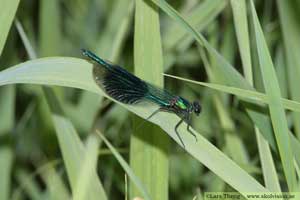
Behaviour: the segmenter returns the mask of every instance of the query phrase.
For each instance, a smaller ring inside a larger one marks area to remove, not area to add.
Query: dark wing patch
[[[133,104],[137,103],[142,100],[147,92],[147,86],[145,82],[140,79],[119,66],[110,64],[109,67],[105,67],[98,65],[100,64],[95,64],[93,70],[93,75],[96,82],[108,95],[116,100],[126,104]]]

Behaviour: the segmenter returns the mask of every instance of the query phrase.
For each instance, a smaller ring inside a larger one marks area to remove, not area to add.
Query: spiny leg
[[[145,119],[148,120],[153,117],[153,116],[159,112],[164,111],[164,109],[163,108],[159,108],[153,112],[148,118]]]
[[[176,124],[175,128],[175,132],[177,136],[182,144],[185,150],[185,146],[180,136],[180,135],[177,130],[180,125],[180,123],[181,125],[184,120],[184,118],[180,118],[182,119]]]
[[[135,128],[135,130],[139,129],[146,121],[147,120],[147,121],[152,117],[159,112],[164,111],[164,109],[163,108],[159,108],[153,112],[150,116],[146,118],[146,120],[145,120],[139,125],[137,125],[139,126]]]
[[[156,110],[147,118],[145,119],[148,120],[153,117],[153,116],[159,112],[162,112],[175,113],[171,110],[170,109],[167,105],[166,107],[161,107]]]
[[[198,141],[196,136],[190,128],[191,122],[191,117],[190,114],[187,118],[187,131],[192,135],[195,137],[196,143]]]

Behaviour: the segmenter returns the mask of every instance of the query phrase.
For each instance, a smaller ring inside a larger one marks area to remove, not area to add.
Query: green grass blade
[[[270,146],[265,138],[261,134],[259,129],[258,129],[256,125],[254,128],[259,151],[260,161],[262,169],[265,186],[271,191],[276,192],[281,192],[281,190],[273,159],[270,149]],[[262,82],[260,78],[261,76],[259,72],[258,60],[257,51],[255,51],[255,42],[252,39],[252,47],[254,47],[252,50],[254,64],[252,65],[253,69],[252,68],[248,71],[249,75],[247,76],[246,74],[246,76],[251,85],[255,85],[256,88],[260,91],[264,91],[264,87]],[[268,19],[270,13],[266,12],[268,14],[264,15],[264,20]],[[254,70],[256,72],[255,76],[254,80],[252,74]],[[253,26],[251,26],[251,30],[253,34]],[[250,51],[248,51],[250,58]],[[270,4],[266,4],[264,5],[268,5]],[[247,40],[248,42],[249,44],[249,40]]]
[[[60,21],[61,21],[60,17],[61,15],[59,6],[60,2],[59,0],[50,0],[52,1],[45,0],[41,0],[40,2],[39,17],[39,45],[40,43],[39,49],[40,55],[41,57],[46,56],[53,55],[55,51],[55,55],[59,55],[62,48],[61,47],[61,36]]]
[[[226,102],[223,99],[221,95],[215,94],[214,96],[213,94],[213,99],[219,120],[220,121],[221,129],[224,130],[225,146],[225,151],[227,151],[229,155],[233,160],[239,164],[248,165],[249,163],[249,156],[243,143],[241,139],[241,138],[238,137],[235,125],[233,120],[231,119],[229,109],[225,106]],[[211,64],[208,59],[204,52],[200,48],[200,55],[203,61],[206,71],[208,75],[209,81],[214,82],[215,78],[210,69],[211,68]]]
[[[112,61],[116,63],[118,62],[121,53],[123,49],[124,43],[131,24],[132,18],[132,11],[134,7],[134,1],[129,2],[127,1],[116,1],[114,7],[113,11],[108,18],[114,23],[110,24],[108,21],[107,25],[101,34],[97,47],[97,51],[101,52],[101,56],[108,57]],[[98,113],[99,109],[102,104],[103,97],[89,92],[84,91],[79,100],[79,103],[75,106],[68,104],[65,105],[65,110],[67,115],[72,121],[76,127],[78,131],[84,132],[88,132],[91,128],[94,122],[95,117]],[[117,32],[114,36],[111,35],[112,32]],[[87,116],[82,119],[82,115]],[[121,23],[118,19],[122,19]],[[127,6],[126,10],[123,8]]]
[[[130,154],[130,165],[137,176],[142,180],[153,199],[162,200],[168,199],[168,190],[169,174],[168,155],[169,139],[165,133],[158,127],[153,124],[147,124],[141,128],[138,128],[142,121],[134,117],[133,135],[131,135]],[[158,9],[150,0],[138,0],[136,1],[134,44],[134,70],[136,75],[145,80],[158,86],[163,87],[163,75],[162,77],[163,67],[162,48],[161,43],[159,17]],[[130,194],[132,200],[135,196],[140,196],[140,192],[134,187],[130,187]]]
[[[79,88],[101,94],[107,97],[94,81],[92,75],[92,65],[89,63],[80,59],[70,58],[45,58],[26,62],[4,71],[0,72],[0,85],[9,84],[22,83],[41,84],[58,85]],[[186,146],[187,152],[197,159],[239,192],[256,191],[267,191],[258,182],[243,170],[213,145],[203,137],[197,133],[198,141],[196,144],[194,138],[187,132],[186,128],[183,124],[179,129],[182,138]],[[59,141],[63,143],[64,148],[66,148],[67,153],[71,146],[80,147],[80,141],[69,121],[59,116],[54,116],[57,126],[61,127],[58,133]],[[178,117],[168,113],[159,113],[150,120],[162,128],[180,145],[180,143],[174,131],[174,125],[179,121]],[[129,106],[116,102],[132,112],[146,119],[157,107],[150,106]],[[82,153],[70,153],[71,155],[67,162],[78,162],[78,156]],[[71,134],[65,135],[66,132]],[[71,170],[75,174],[75,170]],[[82,150],[76,150],[80,152]]]
[[[197,81],[195,81],[188,79],[180,77],[167,74],[164,74],[165,76],[192,83],[207,87],[208,88],[234,95],[243,99],[243,100],[258,104],[259,106],[262,103],[268,104],[268,100],[266,94],[262,93],[252,90],[248,90],[235,87],[227,86],[219,84],[213,83],[209,83]],[[299,112],[300,112],[300,102],[293,101],[283,98],[281,98],[282,103],[284,107],[288,110]]]
[[[300,93],[297,85],[300,72],[300,59],[297,55],[300,50],[300,1],[214,0],[190,0],[182,1],[160,0],[65,0],[41,1],[0,0],[0,113],[0,179],[0,198],[19,200],[26,199],[56,200],[69,199],[183,199],[206,199],[205,192],[209,191],[222,192],[235,191],[245,196],[251,192],[262,194],[300,191],[300,120]],[[190,101],[199,100],[202,108],[199,116],[192,115],[191,128],[199,140],[192,138],[185,122],[179,126],[178,132],[174,130],[181,116],[166,112],[159,113],[149,120],[149,116],[160,107],[156,103],[145,101],[135,104],[124,104],[109,97],[94,79],[92,62],[83,55],[79,48],[91,50],[101,57],[118,65],[141,78]],[[104,143],[101,138],[86,143],[88,138],[95,135],[93,129],[105,132],[106,141],[112,142],[117,149],[112,147],[97,151],[98,145]],[[287,154],[278,144],[273,124],[284,127],[275,131],[282,132],[281,140],[287,138],[290,148]],[[267,77],[269,87],[274,81],[278,97],[270,100],[270,89],[266,93],[264,81]],[[273,70],[271,74],[261,73],[260,58],[272,57],[264,70]],[[286,175],[290,168],[297,173],[289,174],[289,181]],[[168,145],[161,144],[165,149],[158,147],[166,138]],[[257,44],[257,34],[264,43]],[[280,112],[274,108],[279,103]],[[256,34],[261,25],[262,33]],[[286,155],[284,164],[281,154]],[[269,113],[271,105],[275,112]],[[252,14],[257,11],[257,20]],[[15,27],[10,26],[14,20]]]
[[[238,137],[236,128],[234,124],[234,123],[230,117],[229,113],[224,104],[221,100],[221,98],[216,95],[215,96],[214,100],[216,109],[220,120],[220,124],[224,132],[225,137],[226,147],[225,147],[228,152],[229,155],[236,163],[245,165],[249,164],[249,155],[248,155],[245,147],[241,139],[241,138]]]
[[[132,9],[133,5],[131,0],[123,0],[121,1],[116,1],[112,2],[112,6],[111,11],[108,16],[108,20],[105,27],[103,27],[101,32],[100,37],[96,43],[95,44],[96,53],[99,53],[103,58],[108,59],[114,62],[115,62],[114,58],[118,58],[120,56],[115,53],[118,53],[121,48],[119,48],[123,45],[118,44],[118,37],[120,36],[124,37],[126,36],[126,27],[129,23],[130,19],[132,15]],[[122,22],[121,19],[125,19],[125,25],[123,28],[121,25]],[[120,46],[117,48],[115,47]],[[123,40],[122,37],[121,40]]]
[[[247,15],[246,8],[246,1],[244,0],[238,1],[240,0],[231,0],[231,7],[232,7],[236,33],[238,41],[239,49],[241,56],[243,66],[243,70],[245,78],[252,86],[253,84],[253,79],[251,59],[250,45],[248,25]],[[258,148],[259,152],[261,165],[266,188],[272,191],[280,192],[281,191],[273,160],[269,145],[259,131],[259,129],[255,126],[256,139],[258,144]],[[267,99],[265,99],[267,104]]]
[[[257,143],[258,143],[259,151],[260,158],[262,167],[264,180],[266,188],[273,192],[281,192],[281,190],[279,182],[278,177],[272,156],[269,146],[267,142],[258,131],[259,131],[257,127],[256,129]]]
[[[288,136],[289,131],[283,107],[282,103],[280,99],[281,98],[280,89],[272,61],[269,53],[268,48],[263,35],[254,6],[252,1],[251,7],[252,15],[254,23],[255,35],[260,67],[264,84],[268,99],[271,118],[276,140],[278,147],[283,167],[284,172],[288,186],[289,190],[294,191],[296,184],[296,176],[294,167],[293,162],[293,153],[290,144],[290,140]]]
[[[122,15],[122,20],[119,26],[117,33],[113,42],[113,47],[111,53],[110,60],[117,61],[118,61],[121,55],[125,41],[130,30],[131,26],[132,18],[134,7],[134,1],[130,1],[129,4],[127,1],[127,9],[123,9],[127,12],[126,13],[123,17]]]
[[[94,124],[94,120],[97,115],[99,111],[100,106],[102,105],[101,103],[103,99],[103,96],[102,96],[85,91],[83,91],[83,92],[80,99],[79,98],[79,103],[75,105],[66,103],[64,106],[64,109],[66,113],[66,115],[72,122],[76,128],[79,132],[89,132]],[[85,116],[84,118],[81,116]]]
[[[63,178],[62,178],[60,173],[56,171],[54,167],[51,165],[52,163],[51,164],[47,164],[47,169],[38,173],[42,174],[41,175],[45,183],[46,187],[47,188],[50,200],[63,200],[70,199],[70,196],[67,187],[63,181]]]
[[[45,97],[42,94],[40,100],[41,101],[37,105],[40,115],[41,113],[41,118],[43,118],[43,121],[41,121],[42,126],[47,127],[44,129],[50,130],[54,130],[53,124],[50,123],[51,119],[51,114],[46,101]],[[15,20],[15,25],[17,29],[22,41],[25,48],[29,57],[29,59],[36,59],[37,57],[36,51],[34,49],[26,33],[23,28],[22,24],[18,21],[20,20]],[[35,92],[41,92],[40,88],[34,88]]]
[[[288,76],[288,83],[290,95],[292,100],[300,101],[300,93],[298,85],[299,85],[300,63],[300,58],[298,53],[300,50],[299,44],[300,42],[299,34],[300,34],[299,14],[299,10],[298,3],[293,1],[283,1],[277,0],[277,7],[279,12],[281,29],[283,36],[285,54],[287,66],[286,69]],[[300,113],[293,113],[293,119],[294,129],[298,139],[300,138]]]
[[[8,200],[10,195],[11,181],[11,175],[13,160],[13,154],[10,148],[1,146],[3,147],[0,148],[0,178],[1,176],[0,183],[0,199],[3,200]]]
[[[118,152],[110,143],[98,129],[96,132],[101,138],[113,154],[120,164],[132,181],[137,188],[143,196],[145,199],[149,200],[151,199],[145,187],[142,183],[140,179],[138,178],[130,167]]]
[[[110,60],[116,63],[118,62],[121,53],[131,24],[134,1],[125,0],[123,1],[116,1],[114,2],[112,11],[109,15],[107,24],[101,32],[101,36],[96,43],[96,47],[91,47],[97,49],[96,52],[99,52],[101,56]],[[93,127],[94,120],[102,104],[103,97],[83,91],[83,94],[80,96],[79,103],[75,105],[70,104],[66,104],[65,107],[66,115],[71,119],[73,123],[76,127],[78,131],[83,132],[88,132]],[[85,118],[81,118],[84,114]],[[115,33],[117,34],[110,34]]]
[[[89,188],[92,186],[94,177],[96,171],[98,156],[99,141],[97,137],[94,135],[92,135],[88,137],[87,142],[85,149],[83,161],[83,163],[80,170],[75,188],[75,193],[74,191],[73,199],[76,200],[87,199],[89,193]],[[99,194],[94,194],[92,195],[96,196]]]
[[[231,0],[231,6],[233,11],[233,15],[235,27],[236,34],[238,41],[239,48],[242,60],[242,64],[245,77],[250,83],[253,81],[251,61],[250,47],[249,40],[249,35],[248,24],[246,8],[246,1],[244,0]]]
[[[207,42],[203,36],[199,33],[188,23],[180,16],[176,10],[175,10],[168,4],[163,0],[157,1],[159,0],[151,0],[163,10],[172,18],[177,22],[182,25],[183,28],[188,32],[193,35],[193,36],[199,44],[204,46],[211,56],[214,57],[217,62],[217,65],[214,65],[214,73],[220,82],[230,85],[250,90],[255,90],[224,58]],[[248,114],[263,135],[268,141],[271,146],[274,150],[278,150],[276,148],[275,140],[273,135],[269,117],[263,114],[250,109],[246,107],[246,110]],[[300,157],[298,156],[300,152],[300,144],[298,140],[294,136],[290,131],[289,136],[292,142],[292,147],[294,154],[298,164],[300,163]]]
[[[16,25],[21,37],[27,51],[30,56],[30,58],[36,58],[36,54],[33,49],[28,39],[26,34],[23,29],[21,24],[20,24],[17,20]],[[55,110],[60,110],[60,107],[57,101],[55,96],[51,92],[53,91],[49,88],[44,88],[45,91],[48,92],[49,97],[48,95],[46,98],[48,102],[48,103],[53,106],[51,107],[53,112]],[[56,196],[58,195],[66,196],[66,194],[64,195],[64,192],[60,192],[56,194],[52,192],[57,190],[57,185],[51,185],[49,193],[50,197],[56,198],[54,199],[60,199],[58,198],[62,196]],[[73,192],[75,190],[75,197],[79,197],[80,200],[82,194],[85,198],[85,193],[83,192],[88,192],[86,187],[80,187],[81,190],[76,189],[73,188]],[[79,180],[89,180],[92,182],[99,182],[95,178],[91,181],[90,179],[84,179],[88,176],[85,176],[85,178],[79,177]],[[55,49],[49,49],[45,48],[43,53],[51,54],[51,52]],[[100,191],[99,195],[105,197],[101,184],[99,185]],[[53,171],[52,170],[53,177],[52,181],[53,181],[58,184],[59,184],[58,176],[56,179],[54,179],[55,175]],[[91,170],[88,171],[92,173],[93,177],[96,171],[96,170],[93,171]],[[77,183],[77,186],[82,186],[82,184],[84,183],[80,181],[81,185]],[[50,178],[46,178],[46,182],[48,183]],[[89,197],[94,199],[96,195]],[[60,113],[62,111],[56,111]],[[58,189],[63,189],[63,187],[62,187]],[[83,185],[83,186],[87,186],[88,185]],[[92,191],[90,192],[94,192],[96,191]],[[48,45],[44,46],[47,47],[47,46]],[[45,42],[47,41],[42,41]]]
[[[276,53],[274,63],[276,71],[277,75],[276,73],[278,79],[281,91],[281,93],[282,97],[287,98],[288,96],[288,84],[287,71],[285,59],[286,59],[284,54],[284,50],[282,46],[279,46],[276,51]]]
[[[224,31],[224,38],[222,43],[220,47],[220,52],[229,63],[233,63],[235,59],[237,46],[236,42],[234,42],[236,36],[234,34],[234,27],[233,23],[231,23],[227,25]]]
[[[6,113],[1,116],[0,131],[0,136],[2,136],[5,134],[11,133],[12,132],[15,120],[15,99],[16,91],[15,86],[7,86],[0,88],[0,109],[2,113]]]
[[[99,90],[96,84],[91,84],[92,76],[92,66],[87,61],[76,58],[72,58],[55,57],[51,58],[43,58],[25,62],[0,72],[0,85],[4,85],[18,83],[38,83],[46,85],[58,85],[62,86],[73,87],[83,89],[97,93]],[[72,81],[71,79],[75,80],[77,81]],[[36,80],[33,79],[34,76]],[[66,73],[71,72],[73,73]]]
[[[17,171],[16,176],[17,180],[21,186],[21,187],[27,194],[29,198],[30,199],[34,200],[38,200],[43,199],[43,196],[42,191],[37,182],[31,178],[30,174],[26,171],[22,170],[18,170],[20,171]]]
[[[17,10],[19,3],[20,0],[1,0],[0,2],[1,6],[0,19],[1,28],[0,39],[0,57],[5,43],[11,26]]]
[[[53,91],[48,88],[43,88],[46,95],[48,103],[52,112],[52,116],[60,147],[62,152],[63,158],[67,171],[68,176],[73,193],[75,193],[77,188],[77,182],[83,165],[82,160],[84,160],[84,147],[77,133],[72,124],[68,119],[64,117],[61,109],[59,105],[60,105],[56,97],[53,93]],[[88,192],[88,199],[107,199],[106,195],[103,189],[102,185],[96,172],[97,171],[91,171],[93,177],[90,181],[90,186]]]
[[[185,23],[186,20],[174,9],[164,0],[152,0],[152,2],[153,2],[163,10],[172,18],[176,21],[184,28],[193,35],[197,42],[201,45],[203,45],[203,43],[204,39],[202,35],[198,34],[198,33],[194,27],[190,24],[189,23]]]
[[[22,25],[19,20],[15,20],[15,25],[17,29],[23,43],[23,45],[24,45],[30,59],[36,59],[37,57],[37,56],[27,36],[24,30]]]
[[[199,5],[193,9],[190,13],[186,18],[193,26],[197,27],[197,30],[201,30],[200,31],[215,19],[218,14],[223,10],[227,3],[227,1],[221,0],[206,0],[206,1],[199,3]],[[172,49],[182,40],[187,38],[185,37],[189,37],[185,31],[180,27],[180,26],[176,25],[174,26],[170,26],[170,27],[166,32],[163,38],[163,41],[165,49],[170,50],[168,49]]]
[[[14,104],[15,98],[15,87],[13,86],[9,86],[0,89],[0,109],[4,114],[5,112],[5,116],[2,117],[1,122],[2,120],[0,127],[0,136],[7,133],[12,130],[14,122],[14,114],[15,108]],[[19,3],[19,0],[10,1],[6,0],[1,1],[2,11],[1,10],[0,17],[1,30],[0,37],[0,56],[1,56],[3,48],[5,44],[13,19]]]

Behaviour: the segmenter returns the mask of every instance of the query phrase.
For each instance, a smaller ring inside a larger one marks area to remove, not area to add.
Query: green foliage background
[[[300,92],[299,88],[300,64],[300,27],[299,20],[300,2],[291,0],[266,0],[262,1],[242,0],[194,0],[178,1],[150,0],[32,0],[0,0],[0,165],[0,199],[132,199],[139,197],[146,199],[203,199],[204,192],[236,191],[244,195],[248,192],[261,192],[300,191],[299,177],[300,153]],[[179,129],[186,147],[184,150],[174,131],[174,127],[179,118],[173,114],[161,113],[152,118],[149,123],[138,126],[156,109],[155,105],[137,106],[123,105],[108,97],[93,81],[91,63],[84,60],[80,52],[80,48],[87,48],[104,58],[119,64],[144,79],[192,101],[196,99],[200,100],[203,108],[200,117],[193,117],[193,127],[198,139],[197,143],[182,124]]]

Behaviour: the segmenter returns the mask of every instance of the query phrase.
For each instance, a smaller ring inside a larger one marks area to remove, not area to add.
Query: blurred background
[[[103,58],[119,64],[132,73],[134,69],[134,0],[28,0],[20,2],[0,59],[0,70],[31,59],[52,56],[74,57],[82,58],[80,48],[87,48]],[[52,196],[58,187],[61,191],[61,199],[70,195],[70,187],[55,130],[51,117],[51,112],[40,86],[27,84],[0,87],[0,109],[1,113],[0,128],[0,197],[10,199],[56,199]],[[232,159],[242,168],[263,184],[263,177],[253,123],[238,99],[233,96],[183,81],[165,77],[165,89],[191,100],[197,99],[201,101],[203,110],[200,118],[193,118],[193,127],[206,138]],[[105,135],[123,156],[128,161],[130,149],[130,135],[132,131],[132,114],[122,107],[98,95],[78,89],[58,87],[52,87],[60,102],[64,111],[73,124],[83,142],[96,127],[105,130]],[[297,99],[299,92],[294,83],[298,76],[298,66],[293,70],[288,65],[300,62],[297,56],[291,57],[298,48],[300,27],[299,22],[300,1],[266,0],[254,2],[275,67],[282,97]],[[242,74],[244,70],[235,29],[232,2],[225,0],[176,0],[178,1],[166,1],[200,31],[215,49]],[[208,75],[207,69],[215,64],[215,60],[204,52],[196,43],[193,37],[160,10],[159,14],[164,72],[197,81],[212,82],[213,78]],[[234,191],[231,187],[178,146],[175,142],[171,141],[169,149],[169,177],[164,177],[169,184],[168,189],[169,199],[192,199],[199,194],[199,200],[203,191]],[[105,145],[100,147],[98,160],[97,171],[108,199],[125,199],[126,188],[124,178],[125,172]],[[277,174],[283,190],[287,188],[278,154],[273,153]],[[25,32],[36,55],[29,55],[20,36],[20,29]],[[298,135],[298,126],[292,113],[288,111],[287,116],[289,128]],[[259,72],[254,71],[254,79],[261,81]],[[51,182],[49,177],[57,177],[56,181]],[[246,31],[251,35],[251,25]],[[251,9],[247,0],[246,10]],[[250,38],[250,43],[254,41],[253,34]],[[263,87],[257,87],[258,91],[263,91]],[[266,112],[265,107],[261,107],[262,112]],[[56,189],[50,188],[55,184]]]

